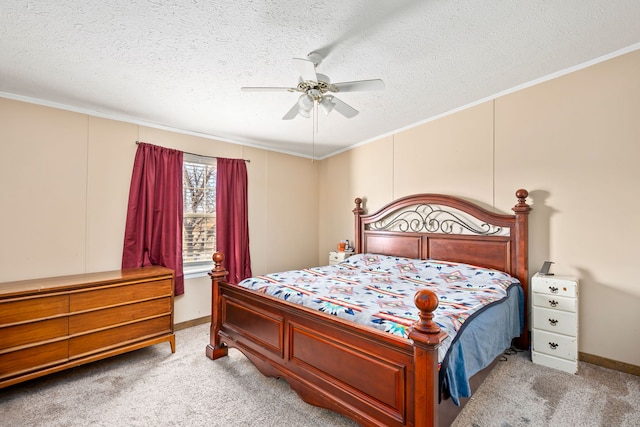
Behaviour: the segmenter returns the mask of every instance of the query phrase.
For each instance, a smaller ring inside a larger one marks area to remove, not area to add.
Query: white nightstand
[[[346,251],[342,252],[338,251],[332,251],[330,252],[329,253],[329,265],[333,265],[338,264],[342,262],[348,258],[349,256],[353,255],[353,251]]]
[[[532,361],[536,363],[571,373],[576,373],[578,366],[578,279],[570,276],[543,276],[537,273],[532,279]]]

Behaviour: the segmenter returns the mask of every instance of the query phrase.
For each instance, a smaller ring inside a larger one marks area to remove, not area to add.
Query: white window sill
[[[184,279],[186,280],[201,277],[208,276],[208,274],[214,267],[213,263],[207,265],[202,265],[186,267],[183,268]]]

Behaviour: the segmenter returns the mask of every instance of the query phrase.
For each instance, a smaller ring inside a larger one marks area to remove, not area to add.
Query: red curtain
[[[152,265],[159,265],[175,270],[175,295],[184,294],[184,284],[182,250],[182,230],[183,208],[182,182],[183,152],[144,143],[139,143],[136,154],[132,175],[129,198],[123,250],[122,269]]]
[[[235,284],[246,278],[251,276],[249,244],[247,183],[247,172],[245,160],[239,159],[233,159],[217,158],[217,167],[216,210],[216,244],[217,250],[225,253],[225,260],[224,264],[229,273],[227,280]]]

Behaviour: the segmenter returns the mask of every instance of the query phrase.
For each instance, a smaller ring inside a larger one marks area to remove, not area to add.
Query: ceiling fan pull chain
[[[317,114],[317,109],[315,106],[315,102],[314,105],[313,119],[312,130],[312,162],[316,161],[315,160],[315,133],[317,132],[316,128]]]

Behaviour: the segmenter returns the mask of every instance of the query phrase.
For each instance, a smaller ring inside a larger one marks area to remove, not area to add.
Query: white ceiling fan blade
[[[305,59],[297,58],[293,59],[295,69],[301,77],[303,81],[308,81],[317,82],[317,77],[315,69],[315,65],[312,61]]]
[[[295,118],[298,113],[299,109],[299,105],[297,101],[293,106],[282,118],[282,120],[291,120]]]
[[[334,96],[331,96],[330,100],[335,104],[333,109],[341,114],[347,118],[351,118],[357,115],[359,112],[352,107],[340,100]]]
[[[332,85],[336,87],[338,92],[370,91],[377,91],[385,89],[385,85],[383,81],[379,79],[373,79],[371,80],[365,80],[345,82],[335,83]]]
[[[241,91],[250,92],[278,92],[283,91],[294,92],[298,90],[296,88],[284,87],[241,87]]]

